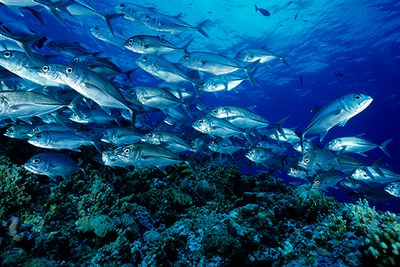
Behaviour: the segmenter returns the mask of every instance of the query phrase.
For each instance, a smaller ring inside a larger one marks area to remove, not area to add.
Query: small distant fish
[[[303,86],[303,77],[301,76],[299,76],[299,80],[300,88],[304,87]]]
[[[256,7],[258,6],[254,4],[256,13],[257,11],[264,16],[270,16],[271,14],[269,11],[263,8]]]
[[[341,78],[345,75],[341,72],[335,72],[334,75],[335,73],[335,77],[340,78]]]

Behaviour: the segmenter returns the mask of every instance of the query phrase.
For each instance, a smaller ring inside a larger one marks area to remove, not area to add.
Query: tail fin
[[[387,147],[387,145],[394,139],[392,138],[391,138],[387,140],[382,143],[379,147],[387,156],[391,157],[391,156],[386,147]]]
[[[247,74],[248,78],[248,79],[252,85],[254,85],[254,81],[253,76],[254,72],[258,66],[258,64],[260,60],[258,60],[256,61],[251,63],[245,67],[245,70]]]
[[[107,14],[109,15],[104,15],[104,18],[109,29],[112,34],[113,35],[114,35],[114,31],[112,27],[112,23],[111,25],[112,20],[113,20],[122,16],[125,16],[122,14]]]
[[[254,5],[256,13],[258,10],[258,8],[255,3]]]
[[[208,19],[206,19],[195,27],[197,31],[207,38],[209,38],[208,34],[206,33],[204,29],[203,29],[206,24],[210,22],[210,20]]]
[[[275,126],[276,131],[280,134],[285,138],[286,138],[286,136],[283,129],[283,124],[288,120],[290,116],[287,116],[285,117],[278,122],[274,124]]]

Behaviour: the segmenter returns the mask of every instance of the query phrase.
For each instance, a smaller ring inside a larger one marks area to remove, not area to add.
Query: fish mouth
[[[363,110],[367,108],[373,101],[373,98],[369,96],[368,96],[366,100],[364,100],[360,106],[360,109]]]

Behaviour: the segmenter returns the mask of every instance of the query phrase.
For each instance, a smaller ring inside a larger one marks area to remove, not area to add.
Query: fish
[[[61,150],[69,150],[73,151],[80,152],[80,147],[85,146],[95,146],[99,150],[95,142],[84,137],[85,133],[81,133],[62,131],[43,131],[45,132],[40,132],[33,135],[27,142],[37,147],[50,149]]]
[[[108,166],[113,168],[116,167],[128,168],[130,165],[130,164],[120,159],[114,152],[115,151],[103,151],[101,157],[102,155],[102,161],[105,166]]]
[[[355,168],[351,174],[350,177],[355,180],[360,181],[367,183],[387,184],[391,182],[400,181],[400,174],[395,173],[392,171],[385,168],[380,167],[376,166],[366,166],[368,167],[363,167]]]
[[[207,134],[214,138],[217,136],[217,137],[226,138],[243,134],[243,130],[226,121],[223,119],[218,118],[214,117],[206,116],[195,121],[192,125],[192,127],[196,130],[205,134]]]
[[[301,142],[301,139],[298,134],[293,130],[289,128],[282,128],[280,133],[274,129],[267,129],[266,131],[262,132],[264,134],[269,138],[276,141],[281,142],[285,142],[289,143],[293,145],[297,144]]]
[[[143,55],[136,60],[136,64],[143,70],[160,79],[170,83],[188,82],[194,84],[196,83],[191,79],[174,64],[160,57],[152,55]]]
[[[147,134],[143,136],[142,141],[146,143],[152,144],[159,145],[171,151],[171,152],[179,154],[179,153],[191,151],[189,152],[195,152],[195,150],[185,141],[181,138],[174,134],[167,132],[155,131],[153,132],[147,133]]]
[[[302,140],[306,134],[319,134],[321,143],[325,137],[328,131],[335,126],[338,125],[342,127],[345,126],[348,121],[349,120],[364,110],[370,105],[373,100],[374,99],[370,96],[359,93],[351,93],[336,99],[326,104],[319,109],[316,110],[315,113],[310,122],[302,134]]]
[[[238,52],[235,56],[235,59],[240,61],[249,63],[258,61],[260,64],[264,64],[275,60],[279,60],[283,63],[288,66],[288,64],[284,56],[282,56],[278,55],[267,49],[263,48],[249,48]]]
[[[260,141],[254,146],[261,148],[266,149],[278,156],[284,156],[288,151],[289,147],[282,144],[281,144],[274,142],[263,140],[261,141]]]
[[[182,47],[178,47],[174,45],[168,41],[157,36],[145,35],[134,35],[124,42],[124,47],[133,52],[141,54],[160,55],[175,52],[179,52],[188,53],[187,47],[189,46],[192,41],[192,39],[184,45]]]
[[[162,109],[166,109],[184,104],[184,102],[168,91],[163,89],[159,87],[147,87],[141,86],[133,88],[137,99],[142,105],[154,108]]]
[[[253,73],[258,65],[259,61],[253,62],[246,66],[240,66],[235,62],[233,60],[221,55],[212,53],[204,52],[192,52],[190,53],[186,53],[179,61],[180,64],[190,69],[201,71],[209,73],[216,75],[228,74],[240,70],[244,70],[246,73],[250,82],[253,84]]]
[[[74,174],[83,169],[74,161],[69,157],[61,153],[48,152],[46,153],[41,153],[36,155],[31,158],[24,164],[24,168],[29,171],[35,174],[48,176],[55,181],[56,177],[69,178]]]
[[[305,152],[299,160],[297,166],[304,170],[305,170],[311,174],[315,174],[319,171],[329,171],[338,167],[340,163],[337,155],[333,152],[329,150],[323,149],[316,149],[310,150]]]
[[[113,116],[109,115],[103,111],[101,110],[81,110],[83,109],[79,110],[79,114],[74,112],[69,115],[68,117],[71,121],[82,124],[105,124],[120,123]]]
[[[293,178],[296,178],[308,181],[309,173],[308,175],[307,171],[300,169],[296,167],[290,167],[290,168],[287,174],[289,174],[287,175]]]
[[[138,132],[131,129],[118,127],[119,128],[109,128],[104,131],[102,136],[101,139],[102,142],[109,143],[118,146],[131,144],[140,142],[143,138],[142,134]]]
[[[360,136],[352,136],[350,137],[344,137],[336,138],[332,140],[327,143],[326,148],[338,152],[345,152],[356,153],[361,155],[366,156],[365,152],[369,151],[376,148],[380,148],[387,156],[391,157],[391,156],[386,147],[393,139],[391,138],[385,141],[380,145],[378,145]]]
[[[60,83],[50,81],[38,75],[35,69],[39,67],[46,64],[46,62],[44,58],[35,55],[35,59],[33,60],[25,53],[21,51],[13,50],[4,50],[0,52],[0,66],[6,69],[22,78],[43,86],[58,86]]]
[[[318,186],[321,190],[325,191],[329,188],[333,188],[338,189],[337,186],[340,182],[346,179],[346,175],[342,172],[335,170],[330,170],[332,171],[327,171],[320,173],[314,178],[314,182],[318,181]]]
[[[236,127],[241,129],[247,132],[254,131],[254,130],[267,127],[271,125],[276,127],[279,132],[281,128],[281,124],[286,120],[286,118],[280,122],[276,124],[277,123],[272,123],[260,116],[255,113],[244,108],[237,107],[231,106],[218,106],[210,111],[207,115],[222,119],[223,119],[230,123]]]
[[[0,119],[10,118],[14,121],[17,119],[25,120],[23,121],[30,123],[29,118],[36,116],[40,116],[46,114],[54,112],[63,108],[69,107],[73,109],[74,103],[70,105],[62,103],[57,100],[50,97],[46,95],[34,92],[28,91],[6,91],[4,92],[0,92]]]
[[[204,80],[197,83],[198,87],[197,89],[200,91],[207,92],[213,92],[230,91],[240,85],[243,81],[248,80],[248,76],[244,78],[239,76],[228,74],[222,74],[224,75],[220,75],[214,76]]]
[[[258,12],[264,16],[270,16],[271,14],[269,11],[263,8],[256,7],[258,6],[254,4],[255,8],[255,11]]]
[[[400,197],[400,182],[393,182],[391,183],[384,188],[385,191],[391,195],[395,197]]]
[[[124,162],[136,168],[150,168],[154,167],[163,171],[163,167],[174,165],[180,163],[186,163],[181,159],[177,155],[165,148],[161,146],[152,144],[132,144],[127,146],[116,148],[113,153],[120,159]]]
[[[217,140],[213,140],[208,146],[209,149],[214,152],[221,154],[226,154],[231,155],[244,148],[242,146],[233,144],[233,143],[226,139],[215,139]]]
[[[69,86],[83,96],[97,103],[107,114],[111,114],[108,108],[113,108],[127,110],[130,112],[132,125],[133,128],[135,117],[134,110],[123,96],[120,91],[116,88],[112,82],[100,75],[88,69],[77,66],[72,67],[67,65],[62,73],[62,80]]]
[[[248,151],[244,156],[253,162],[268,167],[275,166],[283,167],[283,161],[276,156],[275,154],[268,150],[260,147],[256,147],[249,150]]]
[[[20,139],[25,140],[29,139],[33,133],[33,130],[34,126],[29,124],[16,124],[18,125],[13,125],[6,129],[4,136],[6,136],[12,138]]]

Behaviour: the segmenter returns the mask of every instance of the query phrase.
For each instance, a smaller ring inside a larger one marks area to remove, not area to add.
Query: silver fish
[[[336,99],[325,105],[318,110],[313,117],[311,121],[304,131],[302,135],[303,139],[306,134],[320,134],[320,141],[322,141],[330,129],[337,125],[344,127],[347,121],[361,112],[369,106],[373,100],[373,98],[369,96],[362,94],[356,93],[352,93]]]
[[[276,54],[267,49],[259,48],[248,48],[250,49],[245,49],[241,51],[236,54],[235,59],[236,59],[242,62],[247,62],[247,63],[259,61],[259,63],[263,64],[277,59],[281,61],[286,65],[288,65],[284,57]]]
[[[225,74],[223,75],[219,75],[211,77],[205,80],[198,83],[199,88],[198,86],[199,91],[210,92],[231,91],[232,90],[241,84],[243,81],[248,80],[248,76],[244,78],[239,76],[229,74]]]
[[[385,191],[391,195],[396,197],[400,197],[400,182],[395,182],[391,183],[384,188]]]
[[[45,132],[35,133],[27,142],[37,147],[60,150],[64,149],[73,151],[80,152],[80,146],[94,146],[97,148],[96,144],[93,141],[83,137],[83,133],[79,134],[71,132],[61,131],[46,131]]]
[[[205,117],[200,119],[199,119],[192,124],[192,127],[198,131],[209,135],[214,137],[217,136],[223,138],[225,138],[238,135],[243,134],[243,130],[222,119],[213,117]]]
[[[15,120],[18,118],[23,120],[35,116],[39,116],[53,112],[65,107],[69,106],[56,100],[46,95],[34,92],[26,91],[7,91],[5,92],[0,92],[0,119],[9,118]]]
[[[131,144],[140,142],[142,138],[142,134],[131,129],[125,128],[108,128],[103,134],[101,141],[108,143],[110,143],[118,146],[123,145]]]
[[[366,155],[363,153],[376,148],[380,148],[384,153],[390,157],[390,155],[386,148],[386,147],[393,139],[389,139],[385,141],[380,145],[378,145],[364,138],[357,136],[352,136],[350,137],[346,137],[336,138],[330,141],[326,146],[329,150],[340,152],[338,151],[355,153],[366,156]]]
[[[231,59],[221,55],[217,54],[210,53],[204,52],[194,52],[190,53],[186,53],[179,61],[180,64],[188,68],[200,71],[211,73],[215,75],[219,75],[231,73],[240,70],[244,70],[247,74],[248,77],[251,82],[253,81],[252,74],[257,66],[258,61],[251,63],[247,66],[243,67],[239,65]]]
[[[156,77],[157,77],[165,81],[170,83],[174,83],[185,82],[194,83],[190,78],[172,63],[160,57],[149,55],[144,55],[136,60],[136,63],[140,68]]]
[[[6,136],[12,138],[27,140],[33,133],[33,128],[35,127],[29,124],[17,124],[19,125],[14,125],[8,128],[4,134]]]
[[[22,78],[26,79],[37,84],[44,86],[56,86],[60,85],[56,82],[53,82],[39,76],[36,71],[36,68],[40,67],[45,64],[45,60],[38,56],[33,60],[25,53],[21,51],[13,50],[4,50],[0,52],[0,65],[6,69]]]
[[[151,144],[160,145],[164,147],[172,152],[176,153],[180,153],[188,151],[194,152],[196,151],[192,148],[191,148],[189,144],[181,138],[172,133],[157,131],[153,132],[150,132],[143,136],[142,141]]]
[[[124,43],[124,47],[133,52],[143,54],[148,54],[159,55],[174,52],[182,52],[187,53],[187,46],[191,43],[192,39],[188,43],[181,47],[178,47],[163,39],[157,36],[145,35],[137,35],[131,37]]]
[[[148,87],[141,86],[133,88],[137,99],[142,105],[154,108],[162,109],[166,109],[184,104],[184,102],[168,91],[158,87]]]
[[[61,153],[42,153],[32,157],[24,166],[25,169],[33,173],[40,175],[45,175],[53,179],[57,177],[69,178],[73,174],[81,170],[80,166],[77,163],[67,156]]]
[[[246,109],[237,107],[229,106],[220,106],[209,111],[209,115],[218,118],[224,119],[229,122],[233,125],[239,128],[249,130],[254,130],[258,128],[268,127],[271,123],[266,120],[260,116]]]
[[[218,140],[213,140],[209,145],[208,147],[211,151],[222,154],[227,154],[231,155],[240,150],[244,148],[241,146],[235,145],[230,142],[230,141],[223,139],[216,139]]]

